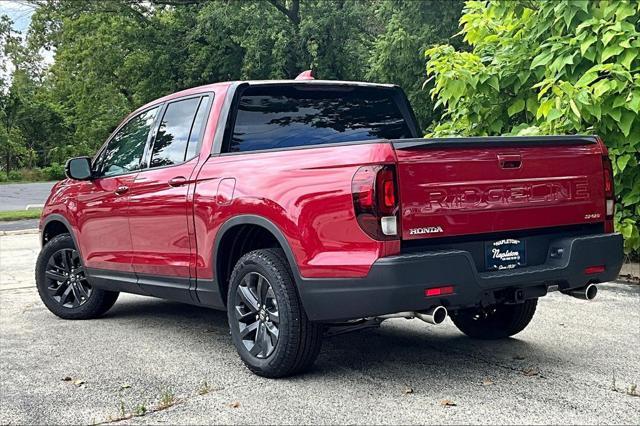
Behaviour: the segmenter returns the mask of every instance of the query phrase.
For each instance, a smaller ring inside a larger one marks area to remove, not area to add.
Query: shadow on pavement
[[[456,331],[451,325],[436,327],[427,325],[415,320],[408,322],[398,320],[391,324],[384,323],[381,328],[364,330],[337,336],[326,338],[319,358],[311,373],[301,377],[329,378],[352,369],[357,375],[364,371],[369,375],[393,375],[395,382],[400,377],[411,377],[416,380],[455,380],[456,375],[471,374],[481,379],[487,371],[497,368],[518,371],[523,367],[517,360],[535,351],[538,366],[544,369],[540,358],[545,359],[544,349],[536,344],[515,338],[498,341],[482,341],[469,339]],[[121,326],[130,322],[138,330],[141,325],[151,328],[161,328],[164,334],[178,333],[186,340],[185,344],[189,346],[188,339],[199,341],[204,333],[229,336],[226,312],[151,298],[141,298],[134,301],[120,301],[99,321],[118,321]],[[225,350],[235,352],[230,338],[211,340],[211,350],[222,344]]]

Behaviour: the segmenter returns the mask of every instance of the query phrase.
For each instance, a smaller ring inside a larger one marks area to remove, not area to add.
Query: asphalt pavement
[[[19,210],[25,210],[28,205],[43,205],[47,199],[51,189],[56,182],[38,182],[34,183],[26,183],[4,184],[0,185],[0,211]]]
[[[39,224],[39,219],[25,219],[27,220],[9,221],[0,221],[0,234],[4,231],[15,231],[30,230],[37,229]]]
[[[389,320],[378,329],[327,338],[314,369],[306,375],[273,381],[252,375],[241,363],[232,344],[224,313],[140,296],[124,295],[101,320],[65,321],[54,316],[40,303],[33,281],[34,262],[39,248],[36,234],[0,236],[0,424],[41,424],[118,422],[148,424],[262,423],[279,424],[421,424],[499,423],[520,424],[640,424],[640,286],[617,283],[602,284],[596,301],[586,302],[555,293],[541,299],[536,315],[527,330],[506,341],[486,342],[467,339],[447,320],[442,326],[429,326],[417,320]]]

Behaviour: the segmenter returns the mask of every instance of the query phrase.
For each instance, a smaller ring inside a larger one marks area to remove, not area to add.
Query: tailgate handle
[[[511,155],[498,155],[499,164],[502,169],[518,169],[522,166],[522,162],[520,154],[513,154]]]

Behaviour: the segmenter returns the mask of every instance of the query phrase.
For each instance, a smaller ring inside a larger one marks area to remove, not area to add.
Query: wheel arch
[[[212,263],[214,270],[214,275],[222,300],[226,306],[227,289],[231,271],[240,257],[250,251],[262,248],[281,248],[284,252],[292,272],[296,287],[300,284],[301,278],[296,261],[288,241],[279,227],[268,219],[258,215],[240,215],[228,220],[220,227],[215,239]],[[251,240],[242,238],[252,236]]]
[[[79,252],[82,260],[83,258],[82,253],[72,226],[68,220],[63,216],[59,214],[51,214],[42,220],[40,239],[41,247],[45,245],[49,241],[59,235],[66,233],[70,235],[78,252]]]

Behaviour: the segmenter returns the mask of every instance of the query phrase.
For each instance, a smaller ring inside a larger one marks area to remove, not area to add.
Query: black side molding
[[[394,140],[390,141],[395,149],[436,148],[434,149],[447,148],[486,147],[521,147],[536,146],[563,145],[587,145],[597,143],[598,136],[580,135],[562,135],[560,136],[507,136],[444,138],[427,138],[405,139]]]

